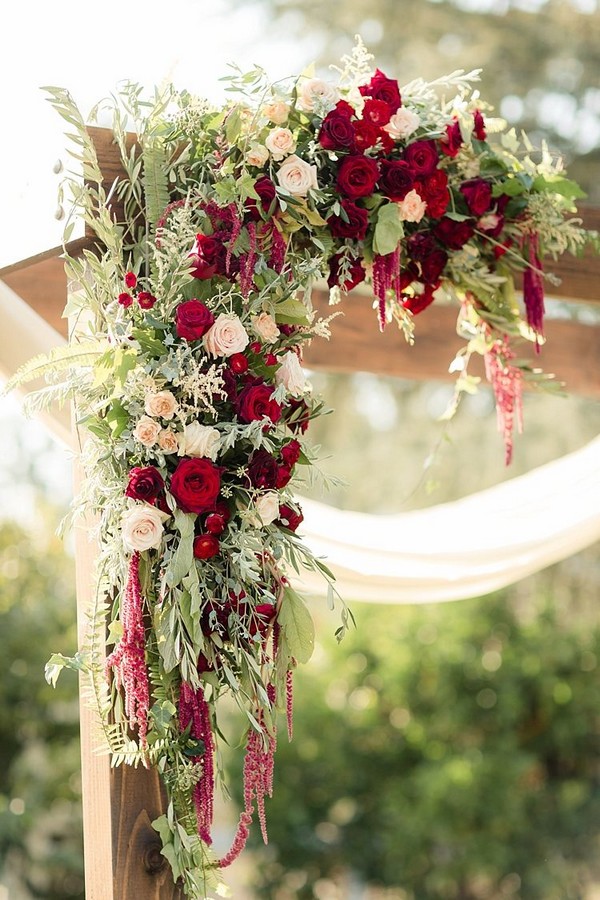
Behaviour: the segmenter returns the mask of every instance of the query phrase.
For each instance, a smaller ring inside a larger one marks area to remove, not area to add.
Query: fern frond
[[[32,392],[27,395],[23,404],[23,411],[27,417],[31,417],[40,412],[45,411],[55,402],[60,408],[69,398],[71,391],[71,386],[66,382],[54,385],[50,385],[44,388]]]
[[[143,179],[145,199],[146,215],[147,221],[153,225],[159,220],[169,202],[169,197],[166,154],[162,143],[157,140],[153,140],[144,145],[142,153],[143,159]]]

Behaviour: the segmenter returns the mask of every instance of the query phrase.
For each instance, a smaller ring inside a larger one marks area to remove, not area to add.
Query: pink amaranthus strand
[[[123,686],[125,698],[125,713],[132,731],[137,727],[141,747],[146,746],[150,692],[148,675],[145,660],[145,631],[143,619],[143,599],[139,575],[140,554],[136,551],[131,558],[125,592],[121,603],[120,618],[123,630],[122,638],[107,659],[105,665],[107,676],[112,668],[118,688]]]
[[[202,763],[202,774],[194,789],[193,796],[197,819],[199,836],[208,845],[212,844],[211,832],[214,809],[214,742],[211,725],[210,711],[201,686],[195,690],[186,682],[182,682],[180,689],[179,706],[179,724],[182,731],[190,726],[190,736],[204,744],[204,754],[192,758],[194,763]]]
[[[523,294],[528,324],[535,331],[536,335],[543,336],[544,320],[544,291],[542,262],[539,257],[539,236],[537,232],[533,232],[528,237],[528,258],[529,264],[525,270],[523,278]],[[539,352],[539,342],[536,338],[536,351]]]
[[[243,254],[240,260],[240,287],[243,297],[247,298],[253,286],[254,269],[257,258],[257,237],[256,226],[254,222],[250,222],[247,226],[250,247],[247,253]]]
[[[484,356],[487,380],[491,383],[494,392],[499,430],[502,432],[505,446],[505,462],[508,466],[512,460],[513,446],[513,436],[515,421],[520,434],[522,427],[522,388],[523,378],[521,370],[515,366],[511,365],[511,361],[515,356],[506,339],[495,341],[490,350]]]
[[[400,278],[400,251],[399,247],[391,253],[384,255],[375,255],[373,266],[372,284],[374,293],[378,301],[378,315],[380,331],[383,332],[386,324],[386,299],[388,291],[393,290],[399,301],[401,295]]]
[[[284,266],[287,249],[285,239],[275,224],[271,224],[271,249],[269,263],[270,267],[277,273],[281,273]]]
[[[264,802],[265,796],[272,796],[273,786],[274,759],[276,748],[276,733],[259,732],[251,727],[248,737],[244,762],[243,778],[244,784],[244,808],[241,814],[232,846],[226,855],[220,859],[218,864],[222,869],[228,866],[242,853],[247,841],[255,803],[264,843],[268,843]],[[259,713],[258,720],[263,726],[263,716]]]

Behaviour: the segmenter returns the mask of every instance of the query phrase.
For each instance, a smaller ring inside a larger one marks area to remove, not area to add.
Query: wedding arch
[[[86,879],[88,897],[108,898],[175,897],[177,893],[165,868],[165,860],[160,854],[161,842],[149,822],[162,812],[162,798],[156,775],[152,770],[120,768],[111,771],[106,757],[95,757],[90,751],[94,742],[93,725],[87,708],[82,707],[84,786],[84,813],[86,826]],[[450,321],[455,315],[443,307],[434,306],[428,312],[430,330],[428,339],[426,326],[419,334],[419,355],[414,350],[403,353],[401,341],[388,330],[380,344],[367,337],[368,329],[363,325],[366,305],[344,306],[345,318],[334,324],[334,338],[325,351],[316,342],[304,353],[307,366],[336,369],[381,371],[416,378],[440,377],[450,354],[446,337],[453,331]],[[546,365],[567,381],[571,389],[598,395],[600,383],[597,360],[598,333],[596,329],[571,322],[547,322],[548,353],[544,353]],[[34,305],[42,297],[42,306],[48,319],[52,318],[50,285],[55,284],[57,305],[64,305],[64,286],[56,263],[61,251],[50,250],[33,259],[23,261],[0,271],[0,277]],[[562,286],[555,291],[557,295],[594,302],[595,285],[590,273],[597,270],[597,261],[592,257],[585,264],[586,274],[582,275],[581,261],[569,269],[562,261],[555,267],[563,277]],[[109,186],[119,174],[119,160],[110,134],[94,130],[93,134],[102,177]],[[77,550],[78,589],[82,611],[82,625],[90,588],[90,572],[95,550],[80,533]],[[586,479],[582,477],[571,486],[578,485],[589,500],[599,485],[594,463],[597,446],[591,446],[572,462],[585,470]],[[583,512],[587,530],[583,539],[575,510],[571,524],[579,536],[552,553],[571,552],[598,537],[593,505]],[[24,325],[18,311],[18,303],[4,292],[1,299],[8,304],[8,322],[14,336],[25,329],[33,340],[35,325]],[[426,599],[450,599],[444,593],[444,586],[460,583],[455,574],[442,571]],[[379,312],[382,327],[385,320],[385,295],[395,276],[382,265],[380,273]],[[67,247],[69,256],[77,260],[91,244],[91,236],[81,235]],[[388,215],[381,215],[380,256],[390,256],[394,253],[389,244]],[[390,567],[385,599],[393,602],[397,576],[393,552],[388,551]],[[341,556],[342,583],[352,588],[352,576],[360,575],[360,568],[347,565]],[[412,312],[424,301],[428,306],[432,299],[426,292],[411,295]],[[315,540],[329,539],[331,527],[326,521],[319,537],[319,524],[312,528]],[[6,348],[3,363],[11,368],[20,362]],[[136,286],[136,276],[131,272],[127,276],[126,286],[131,292]],[[480,579],[476,591],[491,589],[495,584]],[[348,204],[345,216],[340,215],[338,228],[343,231],[348,212],[354,212]],[[322,515],[335,517],[336,513],[315,509],[315,524]],[[81,305],[72,289],[70,309],[80,309]],[[112,871],[118,894],[107,883],[106,873]],[[121,304],[126,309],[133,301],[131,295],[124,292]],[[151,308],[157,298],[144,296],[145,308]],[[368,566],[361,571],[364,577],[372,580],[373,572]],[[334,557],[338,549],[331,542],[325,551]],[[413,197],[413,211],[405,210],[410,221],[419,200]],[[198,266],[208,264],[197,247]],[[586,224],[594,223],[599,217],[591,210]],[[582,373],[582,360],[587,354],[592,360]],[[333,129],[327,140],[339,140],[339,133]],[[506,569],[506,560],[498,559],[495,568]],[[335,519],[335,529],[347,527],[340,519]],[[192,322],[185,321],[181,324],[182,334],[190,326]],[[555,347],[558,354],[555,366],[550,347]],[[440,361],[440,334],[444,345],[444,355]],[[381,571],[382,561],[379,555],[373,563]],[[346,126],[352,118],[343,107],[340,116],[348,116]],[[380,116],[382,109],[372,104],[373,113]],[[249,276],[240,264],[241,280]],[[357,595],[365,587],[358,578]],[[341,270],[341,261],[336,261],[335,273]],[[547,557],[537,562],[543,566],[550,561]],[[10,340],[10,350],[14,351],[17,342]],[[300,174],[312,179],[313,175],[302,170]],[[411,599],[399,592],[396,599]],[[473,514],[466,501],[466,515]],[[375,103],[386,103],[379,97],[374,97]],[[532,489],[539,494],[540,481]],[[552,337],[554,333],[562,333],[562,339]],[[289,135],[279,135],[283,141],[289,140]],[[391,224],[392,230],[398,227],[395,219]],[[320,225],[315,216],[310,224]],[[395,189],[393,185],[389,189],[393,199]],[[534,323],[538,330],[541,323],[538,318]],[[454,130],[452,139],[461,140]],[[382,88],[389,90],[388,78]],[[480,132],[483,125],[475,119]],[[201,549],[204,555],[209,541]],[[476,184],[473,189],[478,191],[482,185]],[[381,78],[375,87],[382,87]],[[138,299],[142,307],[142,292]],[[415,582],[422,576],[417,572]],[[227,223],[235,228],[235,221]],[[277,240],[271,232],[270,240]],[[561,545],[559,535],[554,538]],[[268,360],[267,366],[276,365]],[[450,513],[456,515],[456,507]]]

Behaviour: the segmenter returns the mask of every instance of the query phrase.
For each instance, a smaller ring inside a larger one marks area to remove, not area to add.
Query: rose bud
[[[130,288],[135,288],[137,284],[137,276],[131,271],[126,273],[124,280],[127,287]]]
[[[249,364],[246,356],[242,353],[235,353],[230,356],[228,360],[229,368],[236,374],[244,374],[248,369]]]
[[[193,553],[195,558],[198,559],[205,560],[213,557],[219,553],[219,542],[217,537],[212,534],[203,534],[196,537],[193,544]]]
[[[256,354],[261,352],[262,346],[259,341],[254,341],[249,344],[249,349],[251,352]]]
[[[205,529],[212,535],[219,535],[224,531],[226,522],[223,516],[218,513],[210,513],[205,520]]]
[[[272,353],[270,352],[264,355],[264,361],[267,366],[273,366],[277,365],[277,357]]]
[[[118,303],[125,308],[129,307],[133,304],[133,299],[131,295],[126,292],[121,292],[118,297]]]
[[[156,298],[150,293],[146,291],[142,291],[138,293],[137,299],[139,304],[142,309],[150,309],[154,306],[156,302]]]

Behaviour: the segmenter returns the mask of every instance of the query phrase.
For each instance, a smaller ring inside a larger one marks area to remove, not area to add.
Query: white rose
[[[395,140],[401,140],[406,138],[412,134],[420,125],[420,119],[418,115],[405,107],[401,107],[397,112],[392,115],[388,124],[384,126],[384,130]]]
[[[300,396],[304,393],[306,386],[306,379],[297,356],[293,351],[288,351],[283,357],[279,357],[280,365],[275,374],[275,380],[278,385],[283,384],[288,392],[293,396]]]
[[[271,491],[260,496],[255,502],[255,508],[262,525],[270,525],[279,515],[279,496],[275,491]]]
[[[128,549],[140,552],[153,548],[159,548],[163,533],[163,525],[166,515],[156,508],[147,504],[131,507],[123,514],[121,523],[123,542]]]
[[[264,145],[258,144],[253,144],[246,155],[246,161],[249,165],[261,168],[265,165],[269,158],[269,151]]]
[[[277,179],[281,187],[293,196],[306,196],[309,190],[317,188],[317,171],[316,166],[310,165],[295,155],[290,155],[280,167],[277,173]]]
[[[249,343],[249,336],[237,315],[221,313],[211,327],[203,337],[203,343],[206,350],[211,356],[223,356],[228,357],[236,353],[242,352]]]
[[[252,327],[254,331],[262,341],[269,343],[273,343],[279,338],[280,334],[279,329],[275,320],[269,313],[263,312],[260,315],[253,317],[251,321]]]
[[[180,436],[179,449],[179,455],[183,456],[198,457],[207,457],[214,461],[217,455],[220,439],[220,434],[218,430],[210,426],[206,426],[196,421],[185,427],[184,433]]]
[[[274,124],[281,125],[286,122],[289,114],[289,107],[283,100],[273,100],[265,105],[262,110],[264,115]]]
[[[156,442],[161,429],[160,424],[153,419],[146,416],[142,416],[135,428],[133,433],[135,438],[143,445],[148,448],[153,446]]]
[[[179,448],[179,444],[177,436],[172,430],[162,430],[158,436],[158,444],[161,450],[168,454],[177,453]]]
[[[339,99],[339,92],[335,86],[318,78],[305,80],[299,85],[298,92],[298,101],[297,105],[304,111],[313,111],[316,105],[320,106],[323,110],[329,110],[333,108]]]
[[[295,149],[296,143],[292,132],[286,128],[276,128],[269,132],[264,144],[271,154],[274,160],[278,161],[291,154]]]
[[[169,390],[164,390],[159,392],[146,394],[145,398],[144,407],[146,412],[149,416],[160,417],[166,420],[172,419],[179,406],[173,394]]]
[[[427,207],[427,203],[420,196],[417,191],[413,189],[407,194],[403,200],[397,203],[400,212],[400,216],[403,221],[414,222],[420,222],[424,215]]]

